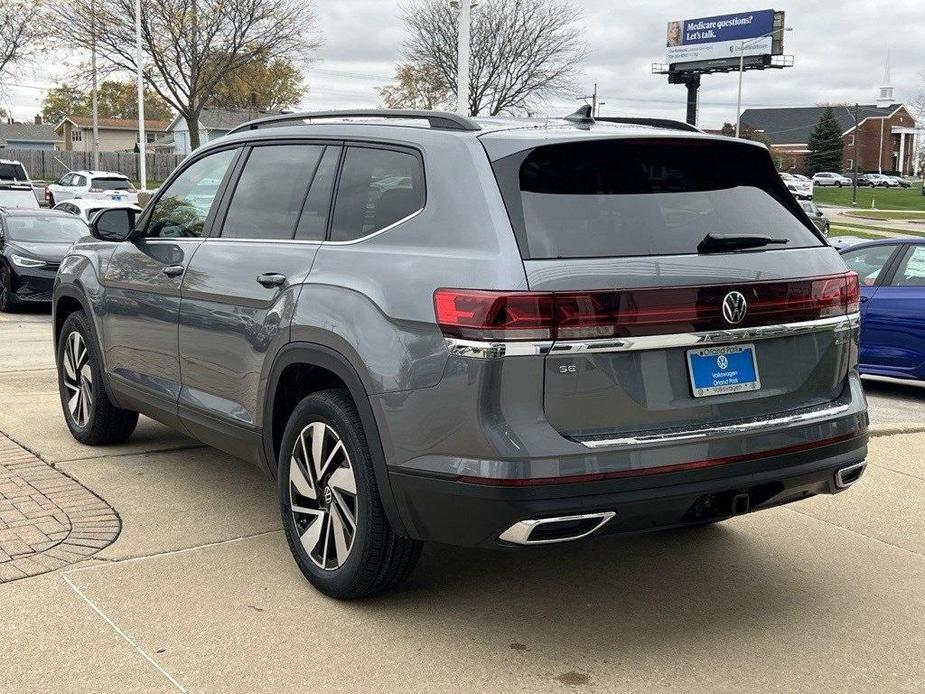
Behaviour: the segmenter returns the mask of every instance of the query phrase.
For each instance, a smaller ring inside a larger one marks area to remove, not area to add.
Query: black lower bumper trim
[[[713,469],[679,472],[645,478],[608,480],[537,487],[504,487],[465,483],[457,480],[391,472],[390,479],[407,530],[415,538],[465,546],[499,547],[498,536],[517,521],[614,510],[614,518],[593,535],[638,532],[689,524],[697,524],[801,500],[817,494],[834,494],[843,490],[836,483],[836,471],[862,461],[866,456],[866,435],[851,440],[811,451],[722,466],[722,470]]]

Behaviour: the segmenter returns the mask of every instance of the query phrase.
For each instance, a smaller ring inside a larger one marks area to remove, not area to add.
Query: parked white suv
[[[39,202],[28,174],[20,161],[0,159],[0,207],[9,208],[39,209]]]
[[[108,200],[133,204],[137,204],[137,192],[128,177],[118,173],[111,172],[82,170],[67,173],[54,183],[50,184],[46,187],[45,198],[50,207],[63,200],[70,199],[87,199]]]
[[[821,187],[833,186],[837,187],[848,186],[852,186],[852,179],[849,178],[841,174],[833,172],[817,172],[812,178],[813,183]]]
[[[802,180],[789,173],[781,172],[780,176],[787,188],[799,200],[811,200],[813,197],[813,182],[810,180]]]
[[[75,215],[88,224],[92,221],[96,214],[105,209],[121,208],[133,210],[137,214],[143,212],[142,208],[135,204],[108,200],[80,199],[72,199],[72,200],[60,202],[55,205],[53,209]]]

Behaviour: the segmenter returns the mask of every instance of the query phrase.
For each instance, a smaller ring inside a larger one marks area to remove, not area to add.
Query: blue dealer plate
[[[698,397],[759,390],[760,384],[756,363],[754,345],[748,344],[688,350],[687,356],[693,396]]]

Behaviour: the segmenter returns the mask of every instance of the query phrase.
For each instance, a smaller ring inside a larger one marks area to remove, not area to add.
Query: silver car
[[[296,563],[310,582],[329,596],[354,598],[391,588],[411,574],[424,541],[510,549],[572,541],[595,535],[700,525],[848,488],[862,476],[867,448],[867,409],[857,369],[859,291],[856,278],[786,190],[764,145],[707,134],[668,120],[596,123],[587,107],[565,119],[536,122],[470,118],[430,111],[373,111],[289,114],[256,120],[203,146],[185,160],[140,215],[128,209],[103,210],[62,262],[54,289],[54,332],[63,418],[75,438],[90,446],[126,440],[142,412],[260,467],[277,480],[281,520]]]

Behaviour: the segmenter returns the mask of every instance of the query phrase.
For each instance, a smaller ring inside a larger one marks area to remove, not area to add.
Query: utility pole
[[[471,0],[459,0],[458,52],[457,59],[458,64],[457,77],[457,112],[461,115],[466,116],[470,115],[469,96],[471,13],[472,8]]]
[[[92,83],[91,99],[92,117],[92,167],[95,171],[99,169],[98,135],[98,108],[97,85],[97,67],[96,44],[96,23],[95,0],[91,0],[91,61]]]
[[[585,101],[591,100],[591,110],[592,116],[597,116],[599,103],[598,102],[598,86],[595,81],[593,91],[591,95],[581,96],[575,99]]]
[[[135,28],[136,50],[137,83],[138,117],[138,149],[139,155],[138,170],[140,190],[144,191],[146,187],[146,146],[144,102],[143,60],[141,22],[141,0],[135,0]]]
[[[858,130],[859,116],[859,105],[857,102],[854,107],[853,117],[855,126],[854,131],[853,160],[853,189],[852,206],[857,207],[858,178],[858,146],[859,134]]]

